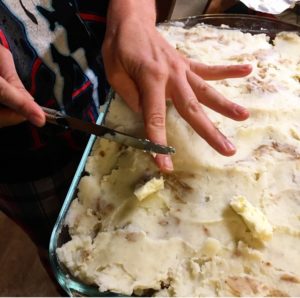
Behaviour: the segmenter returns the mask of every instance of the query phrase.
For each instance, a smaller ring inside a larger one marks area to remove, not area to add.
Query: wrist
[[[144,25],[150,25],[155,26],[156,20],[156,9],[155,0],[110,0],[109,5],[107,19],[107,24],[108,28],[116,28],[122,24],[125,21],[143,22]]]

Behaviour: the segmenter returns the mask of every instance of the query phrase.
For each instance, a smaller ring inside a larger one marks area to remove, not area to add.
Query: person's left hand
[[[143,12],[147,7],[146,2],[150,0],[139,0],[134,2],[134,7],[140,14],[133,14],[125,3],[130,1],[125,1],[123,9],[118,10],[114,13],[113,3],[121,4],[120,0],[111,0],[111,9],[105,41],[102,50],[106,72],[111,85],[134,111],[143,111],[147,136],[151,141],[161,144],[167,145],[165,125],[166,109],[165,98],[171,98],[178,112],[194,129],[203,138],[216,150],[221,154],[229,156],[235,154],[235,147],[212,123],[203,111],[202,104],[234,120],[245,120],[249,115],[246,109],[228,100],[204,81],[211,80],[240,77],[248,75],[251,71],[251,65],[225,66],[209,66],[193,62],[180,55],[175,49],[166,42],[156,29],[155,24],[155,18],[149,17],[148,12]],[[155,160],[162,171],[169,171],[173,169],[171,157],[163,155],[158,155]]]
[[[0,44],[0,128],[16,125],[26,120],[27,119],[37,126],[42,126],[45,122],[45,117],[44,113],[37,103],[35,103],[33,98],[25,88],[20,79],[15,68],[13,57],[10,51]]]

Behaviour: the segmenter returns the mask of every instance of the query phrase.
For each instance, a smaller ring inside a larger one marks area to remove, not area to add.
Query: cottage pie
[[[178,114],[172,104],[168,101],[167,123],[168,143],[176,148],[176,153],[173,157],[175,172],[169,175],[160,174],[150,154],[101,139],[97,140],[85,169],[90,174],[81,179],[78,196],[72,203],[66,221],[72,239],[57,250],[58,257],[71,273],[85,283],[98,286],[100,291],[110,291],[128,295],[179,296],[300,296],[300,56],[300,37],[294,33],[281,33],[271,42],[265,34],[252,35],[225,27],[219,28],[201,25],[186,29],[179,23],[172,26],[159,26],[160,33],[179,51],[188,57],[209,64],[224,64],[251,63],[254,71],[245,78],[231,79],[209,82],[228,98],[248,108],[251,114],[247,121],[236,122],[205,108],[208,115],[219,129],[237,146],[237,153],[231,157],[223,157],[209,147]],[[138,135],[143,129],[142,119],[130,111],[120,99],[115,99],[107,118],[107,125]]]

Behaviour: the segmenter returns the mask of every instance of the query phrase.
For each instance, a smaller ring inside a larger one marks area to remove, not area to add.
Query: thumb
[[[16,125],[26,120],[25,119],[25,118],[19,114],[12,110],[8,108],[0,108],[0,128]]]

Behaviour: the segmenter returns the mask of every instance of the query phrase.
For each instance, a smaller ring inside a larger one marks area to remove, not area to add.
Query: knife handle
[[[65,127],[69,127],[68,122],[65,115],[61,112],[56,110],[44,107],[41,107],[45,114],[47,122],[57,125]]]

